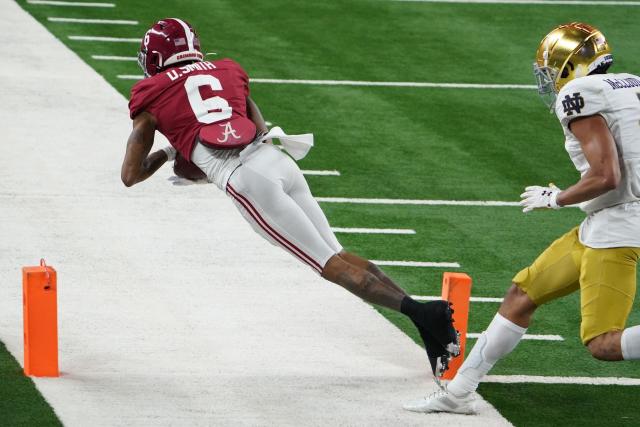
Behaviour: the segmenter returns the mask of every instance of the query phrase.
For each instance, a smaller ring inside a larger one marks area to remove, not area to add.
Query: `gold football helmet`
[[[560,25],[551,31],[541,42],[536,53],[536,60],[533,65],[538,87],[538,92],[550,109],[554,107],[556,96],[563,86],[573,79],[585,76],[596,71],[603,72],[614,62],[609,45],[604,36],[598,29],[584,23],[572,22],[574,23]]]

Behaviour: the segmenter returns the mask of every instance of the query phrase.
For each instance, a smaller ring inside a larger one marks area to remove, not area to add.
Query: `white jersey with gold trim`
[[[604,118],[616,142],[621,170],[621,182],[617,188],[581,204],[580,208],[588,214],[580,229],[580,241],[588,247],[600,248],[629,246],[640,247],[640,77],[625,73],[618,74],[598,74],[575,79],[565,85],[558,95],[555,108],[566,138],[565,148],[576,168],[582,175],[586,174],[590,167],[582,151],[580,142],[569,129],[569,123],[574,119],[598,114]]]

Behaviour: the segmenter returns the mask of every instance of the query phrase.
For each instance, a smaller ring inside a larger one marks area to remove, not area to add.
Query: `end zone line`
[[[398,2],[411,2],[434,3],[450,3],[473,4],[491,4],[532,5],[579,5],[616,6],[640,6],[640,2],[636,1],[608,1],[586,0],[391,0]]]
[[[48,17],[47,20],[51,22],[71,23],[94,24],[102,24],[125,25],[138,25],[139,23],[138,21],[130,20],[118,20],[96,19],[67,18],[59,17]]]
[[[501,303],[503,300],[503,298],[485,297],[470,297],[470,302],[482,302]],[[433,301],[440,300],[443,298],[440,296],[427,296],[411,295],[411,299],[412,298],[419,301]]]
[[[494,201],[473,201],[455,200],[403,199],[387,199],[365,198],[353,198],[331,197],[317,197],[315,198],[318,202],[331,203],[342,203],[365,204],[381,204],[404,205],[414,205],[457,206],[520,206],[518,202]]]
[[[369,261],[380,266],[389,266],[412,267],[429,267],[442,268],[440,267],[449,268],[460,268],[460,264],[456,262],[434,262],[412,261],[397,261],[375,260],[371,260]]]
[[[101,55],[91,55],[92,59],[99,60],[120,61],[137,61],[136,57],[113,56]]]
[[[339,176],[341,175],[339,171],[335,170],[301,170],[304,175],[326,176]]]
[[[483,378],[482,382],[493,383],[505,383],[509,384],[520,383],[562,384],[597,385],[639,386],[640,386],[640,378],[606,377],[573,377],[551,376],[508,375],[488,375]]]
[[[84,2],[62,1],[35,0],[27,0],[28,4],[38,5],[59,6],[68,6],[75,7],[73,6],[84,7],[94,7],[111,8],[115,7],[115,3],[98,3]]]
[[[559,335],[555,335],[533,334],[525,334],[521,339],[527,340],[550,341],[564,341],[563,337]],[[481,333],[467,333],[467,338],[472,339],[476,339],[480,337]]]
[[[373,228],[349,228],[331,227],[332,231],[335,233],[345,233],[368,234],[390,234],[409,235],[416,234],[416,231],[412,229],[395,229]]]
[[[69,35],[68,38],[75,41],[91,41],[114,42],[137,43],[141,42],[141,38],[121,38],[113,37],[91,36],[83,36]],[[142,77],[140,75],[140,80]]]

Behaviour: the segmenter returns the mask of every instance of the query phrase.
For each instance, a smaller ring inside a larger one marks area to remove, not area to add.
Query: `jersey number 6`
[[[184,85],[190,105],[198,121],[202,123],[209,124],[224,120],[230,118],[232,114],[232,109],[224,98],[217,96],[205,99],[202,98],[199,88],[203,86],[209,86],[212,90],[217,91],[223,90],[221,83],[216,77],[209,75],[195,75],[187,78]]]

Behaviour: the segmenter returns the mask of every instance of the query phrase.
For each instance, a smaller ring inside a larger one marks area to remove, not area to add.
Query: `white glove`
[[[168,160],[166,161],[171,161],[175,160],[177,151],[176,150],[174,147],[170,146],[167,146],[162,148],[162,152],[163,150],[167,156]]]
[[[557,197],[561,190],[553,184],[549,184],[549,187],[533,186],[529,186],[525,188],[525,192],[519,196],[523,199],[519,203],[523,208],[523,212],[527,213],[535,209],[558,209],[562,207],[557,202]]]

